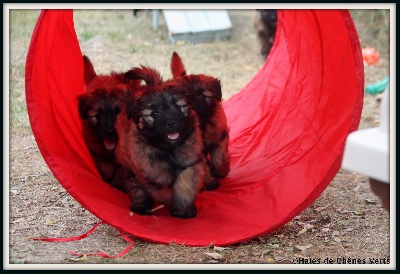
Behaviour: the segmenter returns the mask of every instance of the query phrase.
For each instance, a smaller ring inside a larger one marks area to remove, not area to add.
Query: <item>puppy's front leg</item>
[[[220,185],[219,181],[211,174],[210,163],[207,159],[206,169],[206,173],[204,181],[204,185],[203,189],[207,191],[213,190],[217,189]]]
[[[109,184],[115,188],[116,188],[124,192],[125,193],[127,193],[127,190],[125,188],[125,181],[130,179],[129,172],[131,171],[121,165],[115,165],[115,170],[114,175],[110,181]],[[132,174],[131,178],[133,176],[133,172]]]
[[[228,147],[229,139],[228,135],[225,135],[218,145],[212,147],[210,154],[211,158],[210,167],[212,175],[216,177],[217,178],[222,178],[228,175],[228,174],[230,170],[230,154],[228,150]]]
[[[154,200],[146,190],[136,181],[137,179],[133,177],[125,177],[124,185],[124,189],[129,196],[131,200],[131,204],[130,209],[134,212],[138,214],[143,215],[151,214],[151,210],[154,205],[155,201]]]
[[[100,175],[105,182],[110,183],[110,182],[114,175],[115,171],[115,167],[113,163],[107,160],[101,159],[103,158],[96,157],[94,159],[96,167],[99,172]]]
[[[197,163],[192,166],[186,168],[180,172],[174,184],[173,189],[172,200],[174,207],[170,212],[172,216],[182,218],[194,218],[197,214],[197,209],[194,203],[197,196],[204,183],[204,179],[206,170],[205,162],[203,159],[201,162]]]

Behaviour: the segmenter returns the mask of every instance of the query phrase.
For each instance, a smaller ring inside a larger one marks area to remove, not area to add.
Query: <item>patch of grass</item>
[[[12,107],[10,107],[9,112],[9,116],[10,128],[18,129],[22,130],[26,130],[30,128],[29,119],[27,115],[27,111],[26,104],[21,102],[17,104],[14,103]]]
[[[357,31],[359,36],[362,48],[369,47],[375,47],[380,54],[385,56],[389,56],[389,39],[390,35],[389,31],[390,19],[390,10],[386,9],[374,10],[357,10],[353,9],[355,10],[350,10],[351,15],[356,26]]]
[[[96,33],[95,32],[90,30],[89,28],[88,30],[88,24],[83,24],[83,31],[82,31],[80,36],[78,37],[80,37],[85,41],[89,40],[90,39],[96,35]]]
[[[114,41],[118,41],[118,40],[120,36],[120,34],[115,32],[109,32],[108,35],[109,38]]]

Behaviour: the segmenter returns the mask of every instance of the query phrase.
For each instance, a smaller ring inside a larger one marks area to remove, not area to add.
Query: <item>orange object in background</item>
[[[378,53],[375,48],[372,48],[368,47],[363,49],[362,50],[362,54],[364,62],[368,64],[369,65],[374,65],[379,61],[380,57],[379,51]]]

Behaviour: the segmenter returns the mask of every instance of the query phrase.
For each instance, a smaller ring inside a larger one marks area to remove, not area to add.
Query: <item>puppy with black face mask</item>
[[[200,122],[200,128],[202,128],[205,147],[204,152],[209,168],[211,175],[217,178],[223,178],[230,172],[230,154],[228,149],[229,137],[229,130],[225,113],[221,103],[222,99],[221,83],[219,79],[208,75],[200,74],[187,74],[185,68],[179,55],[174,51],[171,58],[171,70],[174,79],[168,83],[175,86],[183,90],[187,96],[190,104],[199,116]],[[219,184],[218,180],[208,180],[210,183],[206,185],[206,189],[210,190],[218,188]]]
[[[132,86],[139,85],[141,81],[131,80],[125,77],[123,73],[117,73],[113,72],[107,75],[97,75],[90,60],[87,56],[83,56],[84,66],[84,77],[85,93],[78,96],[78,108],[80,116],[82,120],[82,131],[85,142],[102,179],[106,182],[119,189],[124,191],[123,185],[124,177],[128,176],[115,157],[115,147],[118,142],[118,138],[115,126],[116,119],[120,112],[123,104],[130,95]]]
[[[129,167],[134,174],[136,179],[134,183],[129,181],[126,188],[132,202],[130,207],[132,211],[141,214],[150,214],[155,202],[162,204],[167,208],[172,216],[180,218],[194,218],[197,214],[197,209],[195,205],[195,200],[203,185],[206,165],[203,149],[202,131],[199,127],[198,117],[188,104],[186,96],[179,89],[172,86],[165,87],[155,70],[145,70],[143,68],[130,71],[131,77],[136,73],[136,77],[144,79],[148,85],[142,87],[135,92],[118,117],[116,125],[119,139],[116,149],[117,158],[123,165]]]

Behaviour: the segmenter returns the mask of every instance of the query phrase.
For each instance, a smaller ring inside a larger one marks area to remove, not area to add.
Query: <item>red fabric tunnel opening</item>
[[[277,30],[274,45],[264,65],[243,89],[223,103],[231,131],[229,147],[232,157],[230,174],[221,181],[221,186],[217,190],[202,192],[196,201],[198,215],[190,220],[171,217],[165,208],[155,211],[154,216],[130,215],[128,196],[102,181],[95,167],[82,136],[76,97],[83,92],[83,68],[82,53],[75,33],[72,10],[42,10],[33,34],[26,61],[26,97],[31,126],[39,148],[46,162],[56,178],[74,199],[98,218],[121,231],[151,242],[185,244],[190,246],[227,245],[244,241],[278,229],[301,212],[314,201],[330,183],[340,168],[346,136],[358,128],[361,115],[364,90],[364,72],[360,44],[350,13],[346,10],[279,10]]]

